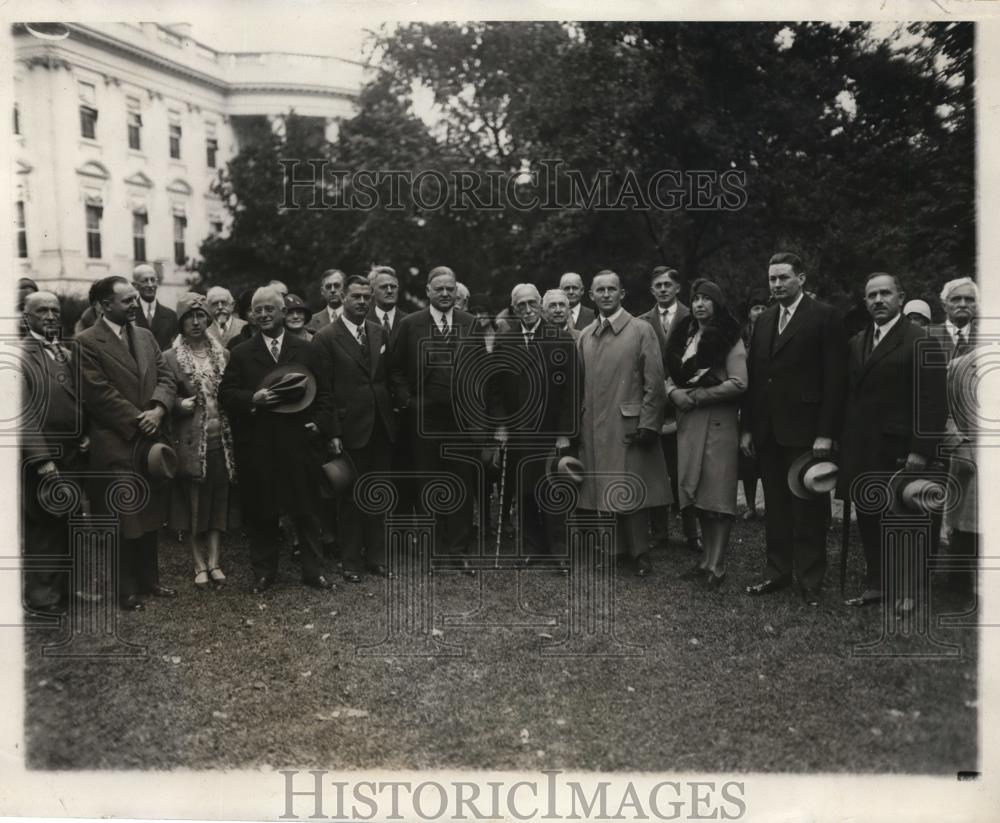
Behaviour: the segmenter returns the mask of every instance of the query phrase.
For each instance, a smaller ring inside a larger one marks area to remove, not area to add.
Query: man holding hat
[[[520,551],[527,561],[544,555],[566,555],[564,519],[539,503],[540,489],[545,480],[547,460],[555,450],[565,450],[576,435],[581,392],[577,354],[572,335],[542,318],[541,296],[533,284],[519,284],[511,291],[511,305],[517,322],[497,335],[492,362],[498,367],[489,383],[488,406],[498,442],[508,447],[508,470],[514,484],[523,541]]]
[[[367,278],[353,275],[345,282],[342,315],[318,332],[312,342],[312,360],[323,404],[317,414],[317,420],[324,435],[330,438],[334,455],[346,453],[358,478],[372,472],[388,472],[391,465],[391,447],[396,434],[396,421],[386,379],[384,356],[387,337],[380,323],[367,319],[373,290]],[[362,549],[365,553],[364,565],[371,571],[383,577],[387,575],[383,517],[364,512],[357,506],[352,489],[341,495],[338,504],[344,580],[359,583],[362,569]]]
[[[864,286],[864,299],[873,323],[849,340],[847,414],[842,436],[841,468],[837,491],[838,497],[849,501],[853,481],[868,472],[892,473],[905,465],[906,472],[919,473],[935,455],[946,418],[946,372],[938,345],[924,330],[902,318],[901,309],[905,297],[895,276],[882,272],[870,274]],[[857,518],[865,554],[867,570],[865,592],[846,602],[857,606],[880,602],[883,596],[882,513],[868,514],[859,507]]]
[[[255,594],[264,593],[275,581],[278,570],[279,516],[289,515],[302,542],[301,557],[302,580],[307,585],[324,590],[332,587],[321,571],[322,558],[316,514],[319,504],[321,439],[315,417],[326,400],[319,396],[315,379],[309,367],[311,344],[285,330],[285,301],[280,293],[270,286],[256,290],[250,305],[260,334],[234,347],[221,381],[219,399],[232,424],[235,444],[237,473],[243,514],[248,525]]]
[[[166,518],[167,488],[157,484],[149,465],[139,465],[138,460],[146,460],[147,447],[159,436],[162,423],[174,401],[176,382],[151,331],[134,325],[139,309],[139,294],[124,277],[110,276],[99,281],[91,291],[102,310],[102,319],[76,337],[81,359],[81,394],[90,419],[91,467],[95,474],[95,487],[91,499],[97,509],[103,507],[108,486],[118,475],[144,473],[151,486],[149,502],[141,512],[121,515],[118,560],[118,602],[123,610],[141,610],[140,594],[172,598],[177,592],[160,584],[158,573],[157,531]]]
[[[749,595],[765,595],[787,587],[796,577],[804,603],[813,607],[819,605],[819,591],[826,569],[826,537],[830,516],[830,501],[828,493],[804,500],[791,493],[787,480],[790,467],[805,451],[820,459],[829,458],[842,425],[846,372],[846,333],[834,308],[804,294],[805,268],[796,254],[781,252],[769,258],[768,281],[775,303],[761,313],[754,327],[748,364],[749,385],[741,409],[741,448],[746,455],[758,457],[765,498],[767,555],[763,581],[746,588]]]

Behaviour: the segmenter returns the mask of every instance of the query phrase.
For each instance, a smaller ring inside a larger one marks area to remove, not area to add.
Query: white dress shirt
[[[900,319],[902,313],[897,313],[893,318],[882,325],[875,324],[872,337],[873,345],[873,349],[882,342],[896,324]],[[878,332],[878,338],[874,337],[876,332]]]
[[[454,329],[453,310],[449,309],[448,313],[443,313],[431,305],[430,310],[432,320],[440,331],[442,324],[442,320],[446,320],[448,329],[450,330]]]

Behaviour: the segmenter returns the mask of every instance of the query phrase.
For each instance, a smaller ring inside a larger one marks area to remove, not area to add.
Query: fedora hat
[[[355,465],[346,451],[342,451],[330,459],[321,466],[324,478],[325,490],[330,497],[340,497],[350,492],[357,479],[358,475]]]
[[[164,442],[147,438],[139,438],[136,442],[133,452],[133,466],[136,472],[140,474],[153,483],[162,483],[173,479],[176,474],[178,463],[176,452]]]
[[[570,455],[557,455],[550,456],[547,462],[547,472],[551,478],[562,477],[568,479],[573,483],[578,486],[583,483],[583,475],[585,471],[584,465],[577,457]]]
[[[827,493],[833,490],[837,483],[839,468],[835,462],[828,458],[816,458],[808,450],[794,460],[789,469],[787,479],[788,485],[793,494],[801,499],[810,499]]]
[[[917,514],[938,514],[943,512],[947,503],[947,486],[937,479],[903,468],[892,475],[888,482],[890,497],[890,511],[896,515]]]
[[[266,374],[257,389],[268,389],[280,396],[282,403],[268,407],[268,411],[283,413],[294,413],[306,408],[314,401],[317,390],[316,378],[308,368],[298,363],[287,363],[276,367]]]

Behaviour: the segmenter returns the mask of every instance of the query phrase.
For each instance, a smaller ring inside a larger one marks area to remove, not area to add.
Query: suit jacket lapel
[[[676,307],[668,330],[666,334],[666,341],[669,342],[676,330],[681,320],[688,316],[689,312],[688,307],[676,300]]]
[[[774,306],[765,310],[758,318],[755,328],[755,335],[759,335],[762,339],[758,342],[753,342],[751,349],[766,352],[769,358],[773,353],[774,349],[772,348],[774,339],[777,332],[776,325],[777,311],[776,313]]]
[[[287,339],[287,331],[286,331],[278,361],[276,362],[270,351],[270,338],[262,333],[254,334],[255,347],[254,354],[255,358],[269,371],[282,361],[282,357],[286,347],[285,343]]]
[[[347,326],[338,317],[338,322],[334,322],[334,338],[341,348],[365,370],[369,371],[371,367],[368,358],[365,357],[357,340],[347,328]],[[369,334],[368,343],[368,348],[372,349],[372,341]],[[368,331],[366,328],[366,335]]]
[[[132,349],[135,353],[134,359],[137,366],[137,371],[141,382],[143,382],[145,377],[149,358],[146,355],[145,349],[147,342],[144,337],[136,334],[132,328],[128,328],[126,334],[130,338]]]
[[[783,332],[776,337],[772,354],[777,353],[806,323],[806,317],[812,309],[810,298],[804,296]],[[780,322],[780,316],[784,307],[778,304],[777,321]],[[774,330],[777,334],[777,326],[775,325]]]
[[[114,333],[108,325],[102,321],[100,323],[100,331],[103,335],[102,340],[106,349],[112,358],[118,360],[126,369],[138,375],[139,371],[138,363],[129,350],[126,344],[118,337]]]
[[[867,374],[870,369],[902,344],[904,335],[904,329],[902,325],[906,321],[905,318],[900,318],[896,323],[892,330],[880,342],[872,351],[870,356],[865,361],[862,370],[862,377]],[[870,335],[873,333],[870,328],[865,334]]]

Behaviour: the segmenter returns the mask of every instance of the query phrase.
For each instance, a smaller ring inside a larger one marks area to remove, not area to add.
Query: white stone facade
[[[325,120],[328,135],[335,135],[338,122],[353,115],[364,72],[362,65],[338,58],[284,53],[220,53],[190,38],[190,26],[149,23],[67,24],[70,36],[58,41],[40,39],[15,26],[15,215],[24,217],[16,247],[18,276],[33,277],[41,286],[63,294],[85,294],[91,282],[109,274],[129,275],[142,255],[162,273],[161,299],[169,305],[184,291],[201,242],[212,232],[227,230],[228,212],[210,188],[219,171],[238,151],[239,118],[253,116],[280,117],[290,112]],[[215,140],[215,168],[210,166],[211,140]]]

